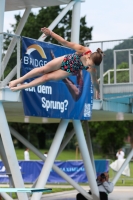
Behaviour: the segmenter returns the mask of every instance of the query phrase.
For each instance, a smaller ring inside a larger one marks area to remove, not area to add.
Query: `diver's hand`
[[[41,31],[46,35],[44,36],[48,36],[51,35],[52,31],[45,27],[44,27],[42,29],[41,27]]]

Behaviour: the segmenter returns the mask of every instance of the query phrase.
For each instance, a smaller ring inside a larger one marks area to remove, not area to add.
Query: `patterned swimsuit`
[[[83,54],[79,54],[81,55],[75,53],[71,54],[65,55],[64,59],[61,65],[61,66],[60,70],[61,68],[64,72],[65,71],[69,73],[72,73],[74,75],[80,70],[86,70],[90,67],[86,66],[84,66],[80,59],[80,57],[86,54],[92,52],[90,51],[87,52]]]

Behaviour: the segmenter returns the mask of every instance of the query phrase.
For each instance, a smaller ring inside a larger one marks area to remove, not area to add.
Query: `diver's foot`
[[[19,87],[11,87],[10,90],[14,92],[20,91]]]
[[[14,81],[9,82],[9,88],[11,88],[17,86],[18,83],[17,80],[12,80]]]

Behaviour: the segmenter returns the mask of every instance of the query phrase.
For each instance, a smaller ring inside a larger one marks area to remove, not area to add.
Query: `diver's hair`
[[[91,58],[94,64],[96,65],[100,65],[101,62],[104,55],[103,51],[99,48],[96,50],[97,51],[91,54]]]

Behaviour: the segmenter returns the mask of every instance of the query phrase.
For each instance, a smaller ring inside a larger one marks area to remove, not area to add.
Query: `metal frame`
[[[7,35],[13,37],[12,41],[10,42],[14,44],[12,45],[14,46],[10,45],[7,51],[5,57],[4,57],[2,62],[1,63],[1,81],[0,85],[1,87],[5,87],[9,82],[16,74],[17,72],[17,78],[21,77],[20,76],[20,67],[21,63],[20,58],[20,46],[21,38],[20,36],[6,33],[2,32],[4,33],[0,33],[0,35]],[[17,42],[17,64],[7,76],[5,78],[3,74],[5,69],[6,69],[7,62],[8,59],[9,61],[12,52],[16,44]],[[7,57],[7,59],[6,61],[6,57]],[[6,55],[7,55],[9,56],[7,56]]]
[[[2,72],[1,76],[2,76],[5,69],[9,60],[14,49],[16,45],[17,42],[17,52],[20,53],[19,39],[18,41],[17,38],[18,37],[13,37],[13,38],[4,57],[1,66],[2,64]],[[31,8],[27,8],[24,13],[23,16],[20,21],[16,30],[15,35],[18,35],[19,38],[19,34],[20,35],[27,20],[31,10]],[[19,57],[19,59],[17,55],[18,60],[17,58],[17,63],[18,69],[19,71],[20,62],[19,64],[20,59],[20,55]]]
[[[132,65],[131,58],[132,56],[131,51],[133,51],[133,49],[122,49],[120,50],[115,50],[113,51],[114,55],[114,84],[118,83],[117,82],[116,77],[116,72],[119,71],[124,71],[124,69],[119,69],[119,70],[115,67],[117,67],[116,64],[116,54],[117,52],[128,51],[129,66],[129,69],[125,69],[125,70],[129,70],[129,83],[132,83],[133,82],[132,77]]]
[[[5,2],[5,0],[1,0],[0,5],[0,32],[3,32],[3,28],[4,18]],[[1,64],[2,56],[3,42],[3,35],[0,35],[0,78],[1,76],[2,70],[1,72],[2,69]]]
[[[2,103],[1,101],[0,103],[0,121],[0,129],[1,137],[5,152],[8,162],[12,176],[14,185],[17,188],[24,188],[24,185],[21,173],[19,169],[16,155],[12,140],[9,129],[6,118],[4,110]],[[26,194],[24,193],[19,193],[18,196],[19,199],[21,200],[23,199],[28,200],[28,198]]]
[[[21,135],[11,127],[10,126],[10,131],[12,135],[16,138],[28,148],[33,152],[34,152],[34,154],[38,156],[41,160],[45,161],[46,159],[46,157],[35,147],[27,140]],[[53,163],[52,168],[56,173],[57,173],[63,178],[78,191],[83,194],[86,198],[90,197],[91,200],[92,198],[88,193],[87,194],[85,190],[74,181],[65,173],[61,170],[55,165]],[[37,180],[35,184],[33,184],[33,188],[37,183]],[[45,174],[44,175],[45,177]]]
[[[73,120],[74,128],[73,132],[76,132],[80,147],[83,159],[84,160],[88,178],[89,178],[93,196],[91,196],[82,189],[82,188],[63,172],[58,169],[55,165],[54,168],[58,172],[71,184],[88,199],[92,199],[97,200],[99,199],[98,187],[97,187],[95,179],[95,175],[86,144],[82,127],[79,120],[74,122]],[[24,187],[24,185],[20,171],[18,167],[18,164],[10,134],[6,118],[3,107],[2,102],[0,102],[0,112],[2,120],[1,119],[0,128],[1,136],[3,144],[5,151],[6,157],[9,163],[9,167],[12,175],[13,181],[15,187],[20,188]],[[68,124],[70,120],[61,120],[61,121],[55,135],[55,137],[49,151],[48,155],[46,159],[45,164],[42,169],[41,173],[35,185],[36,188],[44,187],[47,181],[47,179],[55,159],[57,155],[61,150],[60,146]],[[79,42],[79,36],[80,14],[79,16],[81,3],[80,1],[71,1],[55,20],[53,22],[49,27],[52,30],[73,5],[72,34],[71,40],[75,42]],[[20,40],[19,36],[13,39],[8,49],[8,55],[5,56],[3,60],[1,70],[1,77],[13,50],[17,42],[17,50],[19,51],[20,44]],[[6,78],[3,83],[6,84],[8,80],[12,78],[12,77],[16,71],[19,78],[20,68],[17,70],[18,67],[20,67],[20,54],[18,51],[17,62],[17,67],[15,67]],[[16,30],[16,34],[20,34],[25,21],[26,21],[28,16],[30,12],[30,7],[25,13],[17,31]],[[36,200],[41,198],[41,193],[34,193],[31,198],[32,200]],[[24,199],[28,199],[27,195],[18,193],[18,199],[20,200]],[[28,147],[33,150],[35,150],[38,155],[42,157],[35,148],[28,143]],[[39,39],[40,41],[46,39],[41,36]],[[26,141],[17,134],[17,136],[23,140],[27,143]],[[88,168],[88,164],[91,167],[91,172]],[[76,129],[78,123],[79,130]],[[83,148],[81,141],[84,143]],[[71,136],[67,139],[69,140]],[[67,143],[65,141],[65,146]],[[75,39],[75,35],[77,36]],[[13,130],[10,131],[14,132]],[[84,153],[87,152],[87,156],[86,153]],[[44,154],[43,157],[44,160]],[[1,31],[2,33],[2,28]],[[1,46],[2,48],[2,43]]]

